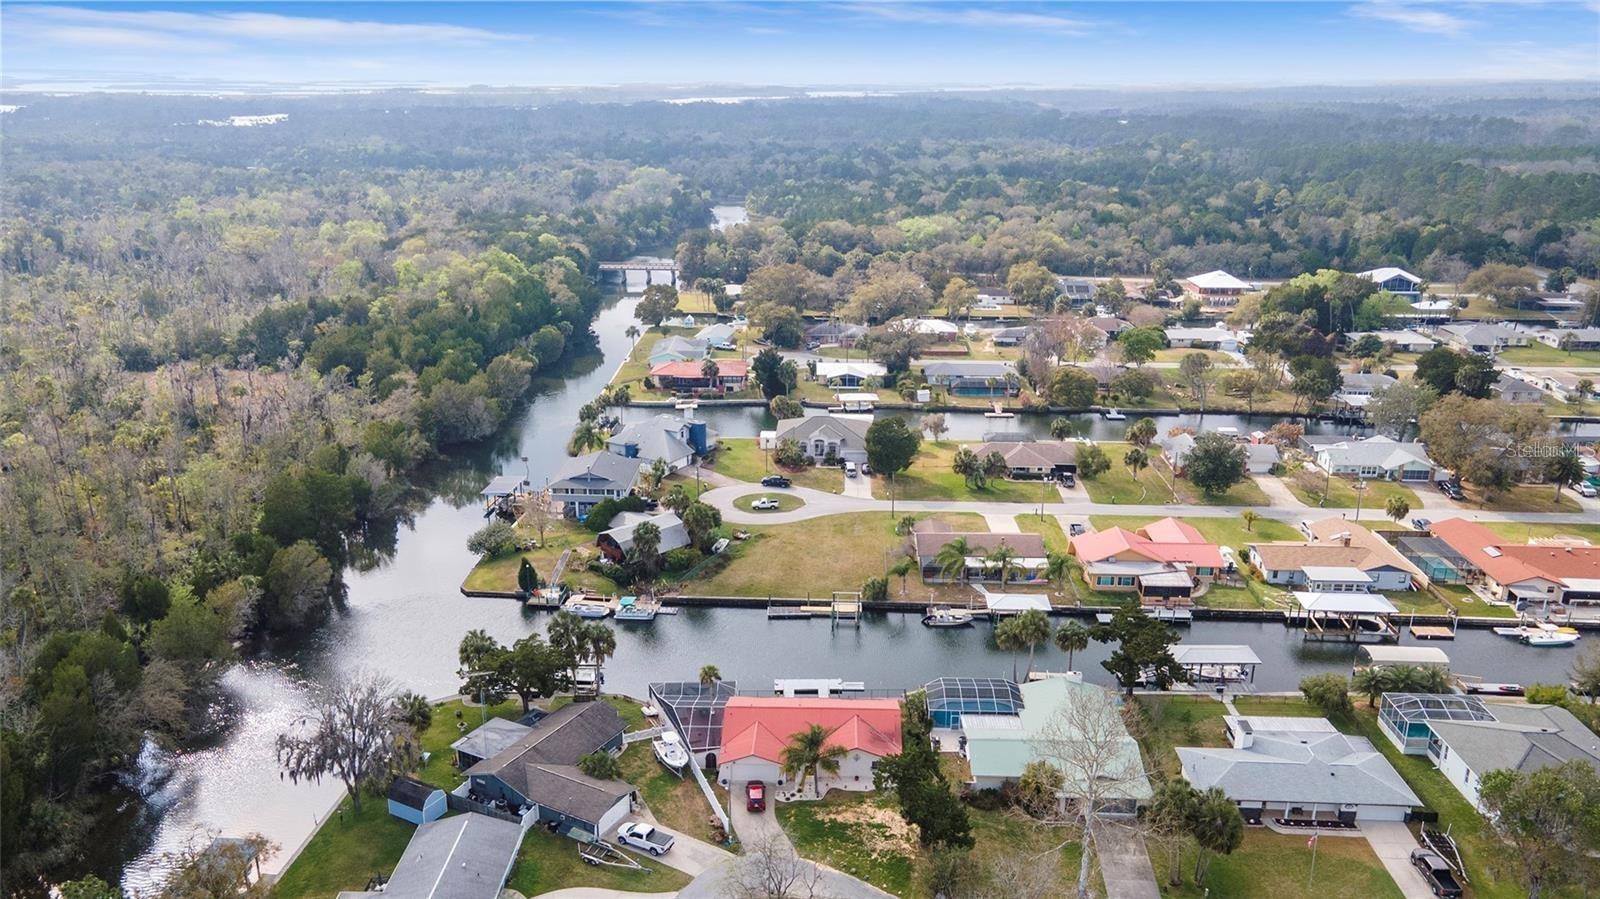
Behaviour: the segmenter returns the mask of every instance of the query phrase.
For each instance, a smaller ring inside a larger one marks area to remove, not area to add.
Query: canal
[[[124,890],[147,890],[161,878],[165,854],[217,834],[262,833],[283,848],[267,867],[273,870],[308,837],[341,792],[337,783],[291,785],[278,771],[273,740],[305,708],[310,689],[366,670],[389,676],[398,687],[438,697],[458,690],[456,648],[464,632],[480,627],[506,643],[545,626],[549,613],[527,611],[514,601],[462,597],[457,586],[473,562],[464,539],[483,522],[476,492],[493,473],[531,474],[535,481],[560,465],[579,407],[597,394],[626,354],[635,298],[613,298],[595,322],[599,351],[575,362],[562,380],[542,381],[519,423],[494,442],[455,459],[429,477],[433,498],[394,534],[391,552],[364,557],[346,573],[349,595],[328,625],[300,645],[265,652],[234,667],[224,679],[226,698],[216,709],[217,732],[211,743],[175,755],[147,746],[127,785],[145,800],[124,805],[120,839],[107,842],[110,868],[122,867]],[[640,695],[650,680],[692,678],[703,664],[715,664],[745,689],[769,689],[773,678],[803,676],[859,679],[875,690],[904,690],[941,675],[1006,676],[1017,659],[994,648],[988,625],[960,631],[929,631],[911,614],[869,614],[859,628],[833,630],[827,621],[769,621],[761,610],[696,608],[640,625],[618,625],[618,651],[607,667],[608,689]],[[1207,622],[1194,625],[1183,637],[1194,642],[1250,644],[1262,658],[1259,689],[1292,689],[1305,673],[1349,670],[1353,648],[1301,643],[1300,633],[1270,622]],[[1464,631],[1453,644],[1443,644],[1462,672],[1494,681],[1564,681],[1571,651],[1528,649],[1486,631]],[[703,414],[726,436],[755,435],[765,413],[759,409],[706,409]],[[1099,664],[1108,648],[1096,645],[1078,655],[1076,666],[1094,680],[1108,681]],[[950,415],[956,436],[977,437],[986,429],[982,415]],[[1207,415],[1206,426],[1262,427],[1271,420]],[[1088,436],[1115,437],[1123,426],[1081,416]],[[1041,649],[1037,668],[1061,669],[1067,660],[1053,649]],[[1005,424],[1010,430],[1043,428],[1044,417],[1021,417]]]

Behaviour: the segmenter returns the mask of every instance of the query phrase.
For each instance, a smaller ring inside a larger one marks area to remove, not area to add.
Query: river
[[[309,689],[365,670],[387,675],[399,687],[438,697],[458,690],[456,648],[464,632],[479,627],[507,643],[545,625],[548,613],[532,612],[509,600],[463,598],[457,586],[474,561],[464,541],[482,522],[476,492],[493,473],[531,474],[535,482],[559,465],[579,407],[598,394],[630,347],[625,335],[637,298],[611,298],[594,323],[599,352],[574,361],[561,380],[542,379],[521,419],[493,443],[449,460],[426,479],[434,497],[394,535],[393,552],[345,572],[349,595],[328,625],[303,644],[243,661],[226,674],[215,742],[174,755],[148,747],[128,782],[146,798],[113,815],[120,839],[106,841],[107,869],[122,869],[124,890],[150,889],[165,868],[163,855],[210,836],[260,832],[283,848],[265,867],[273,871],[306,839],[340,794],[337,782],[292,785],[277,771],[273,739],[306,707]],[[964,631],[929,631],[911,614],[869,614],[860,627],[832,631],[826,621],[769,621],[761,610],[687,609],[647,625],[618,625],[618,651],[607,667],[608,689],[641,696],[650,680],[692,678],[703,664],[712,664],[747,689],[769,689],[774,677],[837,677],[864,681],[873,690],[910,688],[940,675],[1009,675],[1014,658],[995,649],[987,625]],[[1209,622],[1194,625],[1184,637],[1198,642],[1251,644],[1264,662],[1257,682],[1260,689],[1291,689],[1305,673],[1349,670],[1353,648],[1301,643],[1299,632],[1266,622]],[[1562,681],[1572,653],[1525,648],[1487,631],[1465,631],[1448,649],[1460,671],[1494,681]],[[764,409],[703,409],[703,413],[725,436],[753,435],[761,425]],[[1094,645],[1074,665],[1093,679],[1107,681],[1099,664],[1108,648]],[[955,436],[978,437],[987,419],[966,414],[950,416]],[[1116,437],[1123,425],[1080,416],[1090,437]],[[1207,426],[1260,427],[1232,416],[1207,415]],[[1008,421],[1006,428],[1036,430],[1048,420],[1038,415]],[[1051,648],[1041,652],[1040,667],[1062,669],[1065,659]]]

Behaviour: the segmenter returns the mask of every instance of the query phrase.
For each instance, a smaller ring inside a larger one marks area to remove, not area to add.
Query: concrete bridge
[[[641,271],[645,273],[647,286],[656,282],[655,273],[660,272],[668,274],[665,283],[669,283],[676,288],[678,279],[678,265],[672,261],[616,261],[599,263],[598,267],[601,272],[622,272],[625,279],[627,272]]]

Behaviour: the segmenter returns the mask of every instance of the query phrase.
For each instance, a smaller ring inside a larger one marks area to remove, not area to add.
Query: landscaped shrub
[[[497,518],[473,534],[466,543],[469,551],[481,557],[491,558],[507,554],[516,549],[516,533],[511,524]]]
[[[888,580],[883,577],[872,577],[867,579],[862,588],[862,597],[865,602],[882,602],[888,600]]]
[[[595,504],[584,521],[585,526],[593,533],[599,533],[609,528],[609,523],[620,511],[639,512],[645,511],[646,507],[644,500],[640,497],[631,494],[620,499],[606,498]]]
[[[588,569],[592,572],[608,579],[619,585],[625,585],[632,583],[632,574],[623,566],[614,564],[603,558],[596,558],[589,563]]]
[[[676,572],[688,570],[700,561],[702,554],[697,550],[691,547],[683,547],[667,552],[663,557],[663,566],[665,571]]]
[[[810,460],[805,454],[799,442],[792,439],[786,439],[779,442],[774,454],[774,459],[778,464],[792,468],[804,467],[810,464]]]

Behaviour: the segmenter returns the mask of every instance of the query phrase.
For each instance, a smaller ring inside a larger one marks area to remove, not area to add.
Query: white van
[[[858,473],[858,467],[856,463],[852,461],[847,461],[844,465],[845,476],[852,478],[857,477]]]

